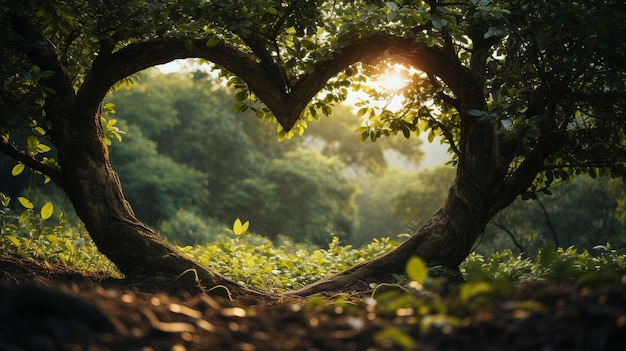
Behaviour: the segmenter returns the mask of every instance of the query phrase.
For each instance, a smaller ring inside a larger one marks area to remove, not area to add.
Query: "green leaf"
[[[115,104],[113,103],[107,103],[101,108],[107,113],[115,113],[114,106],[115,108]]]
[[[244,222],[243,224],[239,218],[237,218],[234,223],[233,228],[233,233],[238,236],[244,235],[247,231],[249,226],[249,221]]]
[[[19,247],[20,245],[20,243],[16,236],[12,235],[8,235],[7,237],[14,245]]]
[[[47,202],[42,208],[40,212],[42,219],[45,220],[51,217],[53,213],[54,209],[54,207],[52,203],[51,202]]]
[[[193,51],[194,49],[194,45],[193,40],[189,38],[185,38],[184,41],[184,45],[185,49],[189,51]]]
[[[472,298],[476,296],[481,294],[488,293],[492,290],[492,286],[487,282],[482,281],[480,282],[469,282],[462,285],[460,289],[459,296],[462,301],[465,302],[469,301]]]
[[[42,143],[39,143],[36,148],[36,150],[40,153],[44,153],[49,151],[52,149],[49,146]]]
[[[241,102],[245,101],[248,97],[248,93],[245,91],[238,91],[240,92],[236,93],[235,98],[234,98],[236,102]]]
[[[410,279],[420,284],[424,283],[428,276],[428,269],[426,265],[422,259],[416,256],[412,256],[407,262],[406,267],[406,272]]]
[[[241,112],[242,112],[248,109],[249,107],[248,105],[242,102],[238,102],[236,103],[235,103],[232,109],[232,111],[236,113]]]
[[[1,192],[0,193],[0,210],[1,210],[8,207],[9,204],[11,199],[10,197]]]
[[[17,163],[13,168],[11,172],[12,176],[16,176],[22,173],[25,168],[25,165],[22,163]]]
[[[31,201],[24,197],[18,197],[18,200],[23,207],[27,209],[33,209],[34,207],[33,203]]]
[[[212,38],[207,40],[206,45],[207,47],[212,48],[218,45],[220,41],[218,38]]]
[[[37,137],[33,135],[32,135],[27,138],[27,151],[32,154],[36,154],[37,152],[37,148],[39,144],[39,141]]]

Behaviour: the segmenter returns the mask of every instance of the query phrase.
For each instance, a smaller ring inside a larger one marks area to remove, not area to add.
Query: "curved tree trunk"
[[[213,289],[215,293],[226,295],[231,293],[248,297],[262,294],[245,288],[217,274],[186,256],[160,238],[136,218],[131,207],[124,197],[119,179],[109,163],[108,151],[103,141],[103,136],[99,113],[91,109],[81,108],[77,103],[66,105],[59,111],[60,115],[50,117],[53,122],[52,137],[62,163],[63,186],[66,193],[100,252],[112,261],[128,279],[138,278],[153,281],[171,290],[193,290],[221,286],[227,289]],[[56,118],[54,117],[70,115],[74,118]]]
[[[515,167],[516,147],[515,141],[505,139],[497,130],[497,124],[470,114],[471,110],[486,111],[487,105],[483,93],[484,83],[481,72],[485,72],[483,52],[488,43],[481,42],[482,35],[475,39],[472,67],[468,69],[459,66],[451,66],[449,71],[444,72],[448,77],[447,82],[455,94],[454,106],[458,112],[460,121],[460,139],[458,145],[454,145],[454,140],[446,135],[458,157],[458,165],[456,177],[448,191],[448,195],[442,206],[425,225],[394,250],[373,260],[356,266],[291,293],[298,295],[309,295],[324,291],[346,290],[363,283],[377,282],[389,280],[393,273],[404,273],[406,263],[411,256],[419,256],[430,266],[443,266],[455,271],[471,251],[477,239],[484,231],[487,224],[496,213],[509,205],[532,184],[546,157],[559,148],[559,139],[553,125],[554,109],[547,100],[536,99],[526,112],[529,118],[537,114],[542,114],[541,135],[532,150]]]
[[[413,235],[406,241],[393,250],[372,260],[353,267],[334,276],[326,278],[299,290],[290,292],[297,295],[309,295],[324,291],[335,291],[356,288],[364,283],[388,281],[393,273],[404,273],[407,260],[412,256],[420,256],[430,267],[439,265],[458,271],[458,266],[469,254],[477,238],[483,231],[489,220],[488,211],[488,205],[484,200],[482,204],[470,201],[473,186],[461,175],[457,175],[443,204],[430,219]]]

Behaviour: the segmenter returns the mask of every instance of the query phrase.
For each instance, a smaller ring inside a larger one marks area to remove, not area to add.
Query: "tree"
[[[447,166],[441,166],[434,168],[425,170],[416,175],[417,179],[399,194],[398,194],[391,199],[391,211],[394,217],[402,221],[405,226],[413,228],[420,227],[425,224],[432,214],[436,212],[438,207],[445,199],[448,187],[454,178],[454,169]]]
[[[626,226],[619,222],[619,201],[616,197],[626,188],[622,182],[605,178],[595,179],[588,176],[580,176],[567,183],[562,183],[552,188],[552,195],[538,194],[537,201],[524,201],[519,199],[495,216],[485,232],[485,238],[480,242],[489,248],[480,250],[485,253],[503,249],[504,243],[509,243],[513,240],[528,254],[534,254],[548,242],[561,247],[575,246],[581,249],[591,249],[598,245],[603,245],[608,242],[617,247],[622,247],[626,239]],[[513,236],[499,235],[505,232]]]
[[[209,204],[209,193],[206,174],[187,165],[181,164],[169,157],[158,153],[156,143],[146,138],[136,126],[132,125],[128,128],[123,128],[128,131],[122,144],[111,148],[112,164],[120,175],[121,182],[130,202],[135,206],[137,215],[150,225],[157,225],[158,221],[174,215],[179,208],[202,208]]]
[[[363,127],[363,120],[359,119],[348,107],[341,105],[333,109],[332,126],[325,123],[318,123],[307,127],[305,138],[305,144],[320,148],[323,154],[336,157],[359,175],[367,175],[382,176],[388,168],[388,163],[386,153],[392,152],[401,157],[407,164],[416,165],[422,160],[423,154],[420,148],[422,142],[418,139],[411,143],[407,143],[401,135],[382,139],[375,143],[363,143],[355,131]]]
[[[351,240],[356,222],[356,207],[354,200],[357,190],[341,173],[343,165],[336,160],[325,157],[315,151],[301,150],[287,153],[284,158],[273,161],[266,175],[267,179],[275,186],[278,202],[276,213],[267,224],[267,231],[272,237],[282,233],[300,239],[305,239],[320,246],[327,244],[335,235],[343,240]]]
[[[124,142],[111,147],[112,165],[119,175],[127,198],[136,208],[136,214],[152,227],[167,220],[159,229],[171,241],[176,239],[173,228],[188,232],[196,232],[200,230],[186,230],[178,223],[187,218],[193,223],[199,220],[181,209],[192,209],[198,214],[230,224],[239,217],[252,221],[250,230],[276,239],[279,234],[290,236],[295,240],[306,240],[324,246],[336,235],[343,240],[349,239],[355,226],[354,188],[347,184],[339,163],[315,151],[306,153],[298,150],[301,138],[282,143],[284,148],[278,149],[257,140],[256,135],[271,125],[256,118],[243,118],[231,111],[233,95],[208,74],[200,72],[184,74],[164,74],[156,70],[137,74],[138,80],[130,89],[118,89],[105,100],[116,105],[116,121],[123,126],[133,121],[127,129]],[[210,236],[180,234],[189,242],[196,236],[200,241]],[[358,143],[358,135],[350,134]],[[150,140],[142,135],[145,130]]]
[[[110,165],[104,137],[110,131],[100,123],[101,102],[109,90],[121,81],[143,69],[179,58],[196,57],[212,61],[231,76],[236,111],[250,109],[263,118],[275,118],[282,127],[279,137],[303,132],[307,121],[331,114],[331,105],[346,98],[349,86],[364,87],[366,75],[376,77],[375,64],[404,64],[420,72],[403,94],[408,98],[399,113],[366,108],[358,114],[370,118],[360,135],[371,140],[399,133],[409,137],[421,131],[443,138],[449,145],[457,171],[444,203],[428,222],[392,252],[293,293],[307,294],[389,276],[390,272],[402,272],[409,256],[418,255],[431,265],[442,265],[454,269],[465,258],[491,218],[521,195],[529,196],[556,181],[581,173],[626,178],[625,69],[623,62],[626,51],[626,4],[617,0],[594,0],[578,2],[513,0],[495,3],[487,0],[443,1],[339,1],[305,0],[287,2],[237,0],[213,2],[121,1],[109,0],[100,2],[50,1],[43,5],[35,1],[3,2],[0,8],[0,21],[6,29],[1,40],[3,99],[0,150],[49,177],[65,191],[99,249],[127,275],[163,273],[176,274],[193,267],[205,285],[223,284],[237,291],[238,287],[186,258],[159,239],[136,218]],[[58,155],[44,161],[39,143],[44,140],[55,145]],[[22,139],[19,128],[36,130],[31,138]]]

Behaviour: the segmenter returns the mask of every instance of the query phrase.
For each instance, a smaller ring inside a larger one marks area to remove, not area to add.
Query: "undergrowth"
[[[378,256],[396,247],[400,242],[387,238],[376,239],[359,248],[341,244],[336,237],[325,248],[317,248],[284,238],[277,244],[264,237],[247,232],[247,224],[237,220],[232,229],[227,229],[215,241],[200,245],[179,247],[180,250],[205,265],[234,281],[253,288],[274,291],[283,291],[297,289],[322,278]],[[460,267],[465,279],[471,282],[481,282],[490,281],[512,283],[545,280],[583,284],[599,284],[613,279],[626,269],[626,255],[607,244],[595,247],[592,253],[587,250],[579,251],[572,247],[564,249],[547,246],[534,258],[515,255],[509,250],[493,253],[488,257],[472,253]],[[0,251],[43,260],[47,262],[58,262],[70,267],[83,270],[103,272],[115,276],[122,276],[113,264],[99,252],[82,225],[70,225],[62,213],[54,217],[44,219],[32,209],[27,209],[18,215],[8,208],[8,198],[0,194]],[[409,278],[398,275],[395,279],[401,284]],[[433,271],[437,271],[439,267],[431,267],[431,276]]]
[[[487,257],[472,252],[461,266],[464,282],[452,284],[447,278],[441,276],[442,267],[427,267],[419,257],[413,257],[408,261],[405,274],[394,275],[396,283],[376,285],[370,298],[355,300],[346,294],[331,297],[315,296],[307,299],[305,307],[311,311],[345,317],[364,314],[366,319],[384,316],[394,318],[394,325],[377,331],[373,338],[378,344],[412,351],[418,344],[418,340],[432,332],[447,333],[463,325],[465,319],[473,313],[488,315],[500,305],[507,312],[518,316],[547,315],[553,307],[533,299],[521,300],[513,298],[520,285],[542,281],[575,286],[579,289],[601,289],[605,287],[626,285],[626,254],[606,244],[597,246],[592,251],[546,246],[533,258],[513,254],[510,250],[493,253]],[[215,241],[201,245],[178,247],[181,251],[232,280],[256,289],[279,292],[296,289],[361,262],[372,259],[396,247],[400,243],[389,238],[377,239],[359,248],[342,245],[336,237],[323,249],[283,239],[277,244],[261,236],[246,232],[249,224],[237,220],[232,229],[227,229]],[[18,215],[14,214],[7,208],[8,200],[0,197],[0,253],[13,253],[50,262],[59,262],[69,267],[121,276],[112,263],[98,251],[82,225],[70,225],[62,215],[45,219],[31,208]]]

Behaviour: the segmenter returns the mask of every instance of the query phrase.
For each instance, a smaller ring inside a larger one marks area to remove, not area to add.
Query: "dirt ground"
[[[130,283],[94,274],[88,274],[9,255],[0,254],[0,350],[232,350],[250,351],[259,350],[546,350],[626,350],[626,276],[617,284],[596,289],[544,283],[534,283],[520,288],[514,296],[488,309],[477,308],[462,317],[458,326],[451,327],[448,323],[432,323],[430,328],[424,330],[424,319],[417,318],[411,313],[386,314],[370,303],[339,306],[312,307],[303,299],[279,296],[260,300],[244,299],[231,301],[201,294],[175,293],[158,291],[153,284]]]

